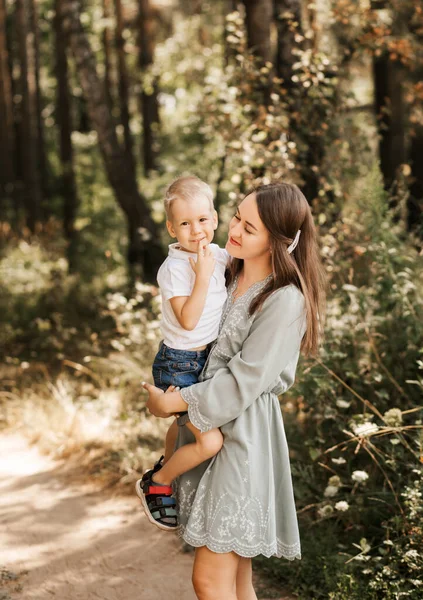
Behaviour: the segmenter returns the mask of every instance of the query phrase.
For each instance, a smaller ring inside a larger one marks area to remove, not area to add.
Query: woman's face
[[[256,200],[255,193],[252,193],[243,200],[238,207],[236,212],[229,224],[229,231],[226,249],[232,257],[245,260],[258,258],[267,255],[270,257],[270,243],[269,234],[259,216]]]

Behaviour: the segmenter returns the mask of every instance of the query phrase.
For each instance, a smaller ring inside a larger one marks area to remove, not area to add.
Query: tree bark
[[[423,238],[423,152],[423,125],[416,124],[412,133],[409,156],[412,170],[412,181],[410,187],[410,194],[408,200],[407,210],[408,214],[407,219],[407,225],[409,231],[420,228],[419,235]]]
[[[37,146],[36,151],[37,166],[40,176],[40,191],[45,199],[49,197],[49,184],[48,177],[49,171],[47,161],[44,130],[44,124],[42,114],[43,107],[40,80],[40,62],[39,35],[38,16],[36,0],[30,0],[29,9],[29,23],[30,33],[32,40],[32,49],[31,56],[33,64],[29,72],[32,76],[33,81],[30,83],[34,89],[34,117],[35,121],[34,125],[36,132],[36,142]]]
[[[141,99],[141,106],[143,122],[143,142],[142,152],[145,174],[149,174],[149,171],[157,169],[157,152],[154,131],[158,126],[159,122],[158,100],[157,102],[158,88],[157,81],[153,81],[151,90],[146,91],[142,86]],[[153,62],[154,50],[154,25],[151,7],[149,0],[139,0],[139,64],[142,75],[150,68]]]
[[[374,58],[373,67],[373,72],[375,95],[375,108],[379,137],[379,151],[380,163],[385,189],[390,190],[396,178],[400,165],[406,162],[405,129],[405,109],[404,105],[401,68],[391,60],[388,55],[384,54]]]
[[[293,73],[292,66],[297,60],[291,51],[296,47],[295,37],[296,33],[302,33],[301,12],[301,0],[275,0],[275,17],[277,28],[277,49],[276,68],[278,76],[283,79],[283,85],[286,89],[292,87],[292,77]]]
[[[27,0],[16,0],[16,20],[18,51],[20,67],[20,74],[18,84],[20,94],[22,98],[20,109],[20,147],[21,171],[23,175],[24,185],[23,196],[27,219],[27,224],[31,232],[35,230],[36,223],[40,220],[41,194],[39,172],[37,166],[37,145],[36,110],[36,90],[34,69],[34,59],[33,38],[29,33],[27,18],[29,12]]]
[[[164,253],[159,241],[158,227],[152,219],[145,198],[139,193],[134,175],[128,164],[125,152],[119,144],[116,133],[115,124],[108,108],[104,86],[97,75],[94,55],[80,20],[80,2],[76,0],[62,0],[61,12],[65,34],[69,37],[70,46],[75,59],[77,71],[92,123],[97,133],[99,146],[102,154],[109,182],[114,191],[116,199],[127,218],[129,243],[127,256],[132,275],[137,265],[141,264],[145,279],[154,282],[157,270],[164,258]]]
[[[61,16],[61,5],[63,0],[55,0],[55,9],[56,13],[54,18],[57,86],[57,119],[59,127],[59,150],[62,169],[61,178],[61,192],[64,200],[63,221],[64,232],[68,243],[67,252],[69,272],[75,271],[77,237],[74,225],[78,207],[78,200],[74,170],[73,151],[71,138],[72,130],[71,100],[68,79],[68,62],[66,52],[66,41],[62,27]]]
[[[0,187],[6,191],[6,188],[13,184],[15,180],[15,135],[13,113],[13,103],[11,73],[10,74],[8,48],[6,34],[6,7],[5,0],[0,0]]]
[[[124,28],[122,6],[121,0],[114,0],[115,4],[116,24],[116,30],[115,34],[118,62],[118,81],[120,112],[120,120],[123,127],[124,137],[124,147],[130,169],[136,174],[136,167],[134,158],[133,143],[130,127],[129,98],[129,87],[126,63],[123,32]]]
[[[405,133],[406,121],[403,87],[402,82],[404,73],[400,63],[391,59],[388,51],[384,51],[380,56],[374,55],[373,63],[374,99],[379,139],[379,151],[380,165],[385,188],[394,192],[392,187],[395,183],[400,165],[406,162],[406,137]],[[401,36],[407,34],[407,28],[403,20],[404,16],[393,12],[392,33],[396,36]],[[387,7],[385,0],[372,0],[371,8],[376,11]]]
[[[272,0],[243,0],[245,6],[246,16],[246,24],[248,45],[255,55],[264,62],[268,61],[272,62],[271,43],[270,31],[273,18],[273,5]]]
[[[112,91],[113,87],[112,66],[112,36],[109,24],[106,24],[104,28],[102,37],[103,41],[105,72],[105,87],[107,102],[111,112],[114,104]],[[103,17],[107,22],[111,17],[111,13],[110,6],[111,0],[103,0]]]
[[[237,11],[237,0],[225,0],[222,4],[222,9],[223,17],[225,25],[223,33],[224,37],[223,41],[224,47],[224,66],[227,67],[230,61],[236,54],[236,52],[227,41],[227,37],[230,35],[230,31],[228,29],[228,22],[226,19],[227,15],[236,11]]]

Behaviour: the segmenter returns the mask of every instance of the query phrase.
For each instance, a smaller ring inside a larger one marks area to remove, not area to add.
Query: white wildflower
[[[333,458],[331,459],[334,463],[339,465],[341,464],[345,464],[346,462],[345,458],[341,457],[337,458]]]
[[[364,471],[357,470],[352,473],[352,477],[353,481],[360,483],[361,483],[367,480],[369,476],[366,471]]]
[[[341,481],[339,477],[340,476],[334,475],[329,478],[328,484],[329,486],[340,487],[341,485]]]
[[[371,547],[366,538],[361,538],[360,540],[360,544],[358,545],[354,543],[352,545],[360,549],[363,553],[367,553],[370,551]]]
[[[367,422],[357,425],[353,425],[352,428],[355,435],[360,436],[367,436],[378,431],[378,426],[375,424],[368,421]]]
[[[402,422],[402,413],[400,409],[396,408],[392,408],[385,412],[383,416],[384,420],[386,424],[387,425],[391,427],[397,427],[401,426]]]
[[[349,509],[349,505],[348,502],[344,501],[340,501],[335,504],[335,509],[339,511],[344,512],[348,510]]]
[[[330,505],[326,505],[322,507],[318,510],[318,512],[319,516],[323,518],[323,517],[327,517],[333,514],[333,507]]]
[[[347,408],[350,406],[351,402],[346,401],[342,399],[338,399],[336,402],[336,406],[337,406],[340,408]]]
[[[327,497],[331,497],[335,496],[338,492],[339,488],[331,485],[327,486],[324,492],[324,496]]]

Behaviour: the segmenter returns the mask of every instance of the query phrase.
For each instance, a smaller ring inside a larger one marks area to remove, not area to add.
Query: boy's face
[[[177,239],[182,249],[191,252],[197,252],[198,248],[198,242],[203,241],[208,244],[213,240],[214,232],[217,228],[218,220],[216,211],[211,207],[208,199],[204,197],[199,196],[195,202],[178,198],[171,203],[169,219],[166,224],[170,236]]]

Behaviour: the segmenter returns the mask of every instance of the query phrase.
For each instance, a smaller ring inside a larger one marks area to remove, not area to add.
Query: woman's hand
[[[148,400],[146,404],[147,409],[155,416],[161,418],[167,418],[173,414],[169,412],[166,406],[165,397],[165,392],[151,384],[142,381],[142,386],[146,389],[149,395]]]

